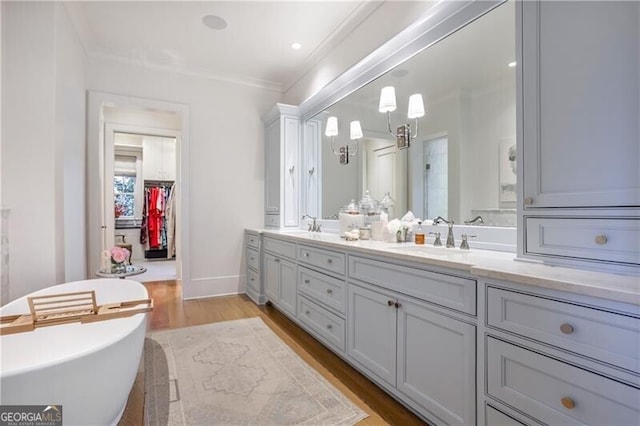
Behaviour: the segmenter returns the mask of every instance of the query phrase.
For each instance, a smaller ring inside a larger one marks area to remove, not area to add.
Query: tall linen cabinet
[[[297,107],[283,104],[278,104],[262,119],[265,125],[265,227],[298,227],[300,219],[299,194],[300,188],[300,115]]]

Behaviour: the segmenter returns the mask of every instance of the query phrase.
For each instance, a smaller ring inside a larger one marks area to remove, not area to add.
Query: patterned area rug
[[[145,417],[147,425],[292,425],[296,424],[319,425],[342,425],[353,424],[368,416],[318,373],[309,366],[272,331],[258,317],[179,329],[149,333],[145,341]]]

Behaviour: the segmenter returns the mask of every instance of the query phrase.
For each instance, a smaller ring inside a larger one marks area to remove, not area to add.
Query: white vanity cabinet
[[[628,305],[607,303],[594,299],[549,292],[532,293],[530,288],[515,285],[489,283],[486,287],[487,327],[483,342],[485,358],[485,388],[488,397],[525,416],[520,419],[525,423],[592,425],[640,425],[640,309]],[[490,410],[485,412],[487,423],[498,414]]]
[[[370,374],[373,379],[399,392],[401,399],[416,402],[415,408],[426,417],[443,424],[474,424],[475,420],[476,328],[471,317],[468,322],[457,319],[458,315],[430,304],[430,298],[420,299],[388,289],[395,283],[409,282],[405,292],[415,294],[419,286],[413,286],[406,278],[423,276],[421,286],[427,288],[424,295],[430,291],[427,287],[437,287],[439,279],[446,283],[454,277],[368,259],[350,256],[349,267],[349,279],[354,276],[365,277],[370,270],[379,279],[390,283],[383,288],[364,282],[348,282],[347,352],[350,359]],[[464,286],[450,285],[448,294],[454,299],[464,298]],[[468,282],[475,287],[475,281],[459,277],[455,277]],[[377,268],[386,270],[387,274],[376,272]],[[446,294],[438,289],[441,295]]]
[[[518,66],[521,72],[520,103],[522,110],[520,125],[518,178],[521,192],[520,231],[523,237],[519,250],[524,257],[575,265],[626,268],[640,265],[638,233],[640,229],[640,127],[640,3],[633,1],[522,1],[517,3],[518,34],[521,38]],[[628,231],[633,234],[626,238],[621,233]]]
[[[277,104],[272,111],[263,117],[265,128],[265,227],[297,227],[301,216],[299,212],[300,170],[300,117],[297,107],[281,104]]]
[[[264,277],[265,291],[267,299],[279,308],[285,313],[292,317],[296,317],[297,293],[297,279],[295,257],[295,243],[293,243],[265,237],[263,240]]]
[[[264,304],[266,300],[262,283],[261,274],[262,267],[261,236],[258,232],[249,231],[245,231],[245,241],[246,271],[246,294],[258,305]]]
[[[298,244],[297,249],[298,271],[298,319],[310,332],[334,351],[340,354],[344,354],[346,347],[346,323],[345,318],[347,298],[345,277],[346,271],[346,253],[307,245]]]

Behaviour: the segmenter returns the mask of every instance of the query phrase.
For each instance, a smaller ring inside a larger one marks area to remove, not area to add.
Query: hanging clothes
[[[143,212],[143,219],[141,227],[140,241],[145,245],[145,258],[158,258],[168,256],[171,252],[175,253],[175,248],[171,251],[167,250],[170,243],[174,245],[175,237],[175,228],[169,234],[168,225],[167,207],[171,206],[170,199],[174,183],[171,181],[145,181],[145,186]],[[175,227],[175,206],[169,209],[169,217],[173,217],[172,226]]]
[[[167,258],[170,259],[176,256],[176,251],[175,240],[176,218],[176,187],[175,182],[171,187],[167,201],[165,211],[166,227],[167,245],[166,243],[167,251]]]

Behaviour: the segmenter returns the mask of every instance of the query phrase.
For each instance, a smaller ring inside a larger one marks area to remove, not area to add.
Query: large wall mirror
[[[391,215],[399,218],[409,209],[418,217],[432,219],[437,216],[451,218],[459,225],[480,215],[487,226],[516,226],[516,174],[515,152],[516,134],[515,3],[510,0],[471,22],[340,100],[312,118],[322,132],[321,147],[322,163],[321,216],[326,219],[334,218],[341,207],[352,199],[359,200],[367,189],[373,198],[379,200],[388,192],[396,202]],[[398,109],[390,113],[391,129],[410,122],[415,132],[415,121],[407,118],[408,99],[415,92],[423,95],[426,115],[418,119],[418,133],[408,149],[398,150],[395,137],[388,133],[387,115],[378,111],[381,89],[387,85],[395,88]],[[350,121],[359,120],[363,134],[356,154],[349,158],[349,164],[340,164],[339,157],[331,149],[330,138],[324,135],[328,116],[338,117],[338,134],[335,138],[335,149],[349,142],[353,154],[354,142],[349,140]]]

